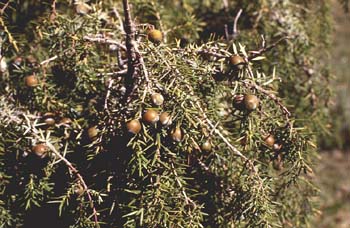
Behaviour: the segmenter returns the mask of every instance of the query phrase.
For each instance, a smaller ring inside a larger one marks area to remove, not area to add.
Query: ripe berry
[[[245,62],[243,58],[241,56],[237,55],[232,55],[229,59],[229,61],[232,67],[233,67],[240,70],[243,69]]]
[[[157,111],[153,110],[148,110],[144,113],[143,117],[143,121],[147,123],[153,124],[157,122],[159,119],[159,115]]]
[[[140,132],[141,128],[141,124],[139,120],[135,119],[130,121],[126,124],[126,125],[128,132],[132,133],[133,134],[138,134]]]
[[[259,103],[259,99],[254,95],[246,94],[248,95],[245,95],[244,99],[244,103],[245,107],[248,111],[252,111],[256,109],[258,107]]]
[[[175,127],[177,128],[173,129],[173,132],[172,130],[170,137],[171,135],[172,140],[177,141],[175,142],[180,142],[182,139],[182,133],[180,128],[179,127]]]
[[[158,93],[155,93],[151,95],[152,102],[156,105],[160,106],[161,105],[163,104],[164,100],[164,98],[162,94]]]
[[[26,76],[24,80],[25,80],[25,85],[28,87],[36,87],[38,84],[38,80],[36,76],[34,75],[28,75],[30,76]]]
[[[275,143],[275,139],[273,134],[272,136],[271,134],[267,136],[264,140],[265,144],[269,147],[273,147]]]
[[[160,121],[162,125],[167,126],[171,125],[172,123],[172,118],[169,113],[165,112],[164,112],[162,113],[161,114],[159,120]]]
[[[92,140],[96,139],[97,136],[99,131],[98,130],[96,127],[97,126],[92,126],[94,127],[90,127],[87,132],[89,139]]]
[[[48,148],[45,144],[41,143],[42,144],[38,144],[32,147],[32,152],[36,154],[38,157],[43,158],[45,157],[48,150]]]
[[[211,144],[208,140],[204,142],[201,147],[202,151],[206,152],[210,152],[212,148],[212,145]]]
[[[147,35],[148,36],[148,40],[154,43],[160,43],[162,41],[163,37],[162,32],[156,29],[153,29],[149,31]]]

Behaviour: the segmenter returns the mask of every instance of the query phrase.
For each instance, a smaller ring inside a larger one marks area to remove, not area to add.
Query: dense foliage
[[[295,0],[235,1],[198,0],[178,1],[171,0],[98,1],[76,2],[61,0],[47,2],[26,0],[4,2],[1,12],[0,143],[0,227],[47,227],[55,224],[59,227],[304,227],[317,211],[314,199],[318,192],[312,181],[312,165],[314,161],[318,135],[327,134],[327,113],[329,72],[325,64],[329,39],[329,3],[325,0],[299,1]],[[43,216],[53,219],[47,223],[42,220]]]

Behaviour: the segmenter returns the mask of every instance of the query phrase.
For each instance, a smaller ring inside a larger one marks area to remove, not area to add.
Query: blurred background
[[[331,127],[334,131],[329,134],[329,139],[324,139],[320,156],[321,159],[316,168],[316,178],[320,188],[320,214],[315,218],[314,227],[331,228],[350,228],[350,131],[350,70],[349,66],[350,62],[350,14],[341,5],[338,1],[333,1],[332,11],[333,17],[333,42],[330,55],[330,61],[333,77],[333,96],[332,109],[333,123]]]

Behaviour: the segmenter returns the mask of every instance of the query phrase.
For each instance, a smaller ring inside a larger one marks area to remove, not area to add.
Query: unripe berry
[[[180,128],[178,127],[176,127],[171,133],[171,135],[170,135],[172,139],[173,140],[177,142],[180,142],[182,139],[182,132]]]
[[[147,123],[153,124],[157,122],[159,119],[159,115],[157,111],[153,110],[148,110],[144,113],[143,117],[143,121]]]
[[[58,15],[54,12],[53,12],[51,13],[50,13],[49,17],[49,21],[52,22],[54,22],[57,16]]]
[[[236,95],[233,99],[233,107],[238,110],[243,110],[244,108],[244,95]]]
[[[273,149],[276,151],[277,151],[281,150],[282,146],[281,144],[276,143],[273,145]]]
[[[43,115],[44,123],[45,121],[46,125],[51,126],[55,125],[55,122],[54,115],[55,117],[54,113],[48,112]]]
[[[243,69],[245,62],[243,58],[241,56],[237,55],[232,55],[229,60],[232,67],[233,67],[240,70]]]
[[[21,56],[18,56],[13,60],[13,64],[17,66],[18,66],[22,65],[23,61],[22,57]]]
[[[89,13],[92,8],[88,4],[81,2],[77,4],[76,5],[76,12],[79,14],[84,15]]]
[[[259,99],[254,95],[246,94],[248,95],[245,95],[244,99],[244,103],[245,107],[248,111],[252,111],[256,109],[258,107],[259,103]]]
[[[278,171],[282,170],[283,168],[283,163],[281,155],[278,155],[276,159],[274,159],[272,164],[274,169]]]
[[[160,43],[162,41],[163,37],[162,32],[156,29],[153,29],[149,31],[147,35],[148,36],[148,40],[154,43]]]
[[[59,123],[61,124],[68,125],[72,123],[72,120],[70,118],[66,117],[65,117],[61,119]]]
[[[37,59],[32,55],[30,55],[26,57],[26,61],[28,65],[32,67],[38,64],[38,63]]]
[[[273,147],[275,143],[275,139],[273,134],[272,136],[271,134],[264,139],[265,144],[269,147]]]
[[[205,152],[210,152],[212,148],[212,145],[211,144],[208,140],[204,142],[201,147],[201,150]]]
[[[164,98],[162,94],[158,93],[155,93],[151,95],[152,102],[156,105],[160,106],[161,105],[163,104],[164,100]]]
[[[36,87],[38,84],[38,80],[36,76],[34,75],[28,75],[30,76],[26,76],[24,80],[25,80],[25,85],[28,87]]]
[[[126,125],[128,132],[132,133],[133,134],[138,134],[140,132],[141,128],[141,122],[140,124],[139,120],[135,119],[130,121],[129,121]]]
[[[171,125],[172,123],[172,118],[169,113],[165,112],[164,112],[162,113],[161,114],[159,120],[160,121],[162,125],[167,126]]]
[[[36,154],[38,157],[43,158],[45,157],[48,150],[48,148],[45,144],[41,143],[42,144],[38,144],[32,147],[32,152]]]
[[[94,127],[90,127],[87,131],[88,136],[90,140],[95,140],[99,132],[97,128],[95,127],[97,126],[92,126]]]

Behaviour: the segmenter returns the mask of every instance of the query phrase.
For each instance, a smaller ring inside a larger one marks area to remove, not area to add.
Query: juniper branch
[[[127,91],[126,94],[126,98],[131,94],[134,86],[135,74],[136,59],[135,46],[134,48],[135,42],[135,28],[131,18],[130,6],[128,0],[123,0],[123,5],[125,20],[124,25],[124,29],[126,33],[126,49],[127,53],[128,65],[127,77],[125,82]]]
[[[53,143],[49,142],[46,138],[44,138],[42,134],[39,134],[38,130],[33,126],[32,125],[30,120],[24,113],[23,115],[26,120],[29,127],[29,129],[31,129],[34,131],[36,138],[40,141],[44,142],[47,147],[61,160],[66,164],[69,169],[79,180],[83,187],[85,192],[86,192],[88,199],[90,203],[90,207],[92,208],[95,225],[98,228],[100,227],[96,208],[95,208],[93,200],[88,187],[83,177],[70,161],[65,157],[60,154],[52,144]],[[41,135],[41,137],[38,136]]]

